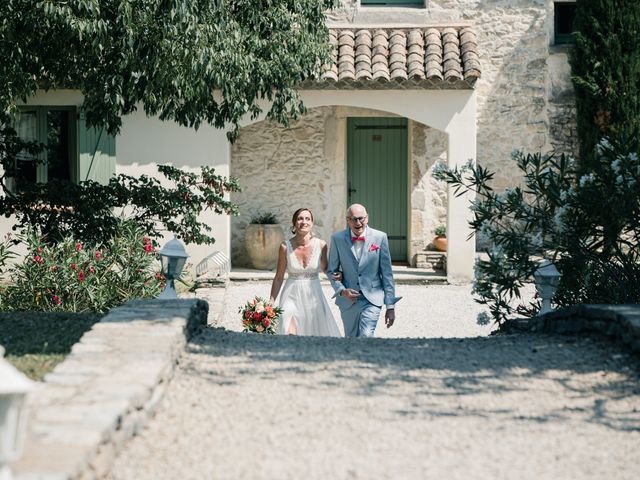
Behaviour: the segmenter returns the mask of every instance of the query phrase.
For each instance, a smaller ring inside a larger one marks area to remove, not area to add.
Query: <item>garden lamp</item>
[[[4,359],[4,350],[0,345],[0,480],[11,480],[12,476],[8,464],[18,459],[22,452],[23,443],[26,429],[27,414],[26,403],[26,394],[36,388],[36,384],[17,370]]]
[[[553,263],[548,260],[545,260],[540,263],[538,268],[534,274],[535,285],[538,293],[542,299],[542,305],[538,315],[541,315],[552,311],[551,302],[562,275],[557,269]]]
[[[177,298],[177,294],[175,289],[174,280],[179,278],[186,262],[188,255],[183,245],[176,237],[166,243],[158,253],[160,257],[161,267],[161,271],[167,280],[165,290],[160,294],[158,298],[165,299]]]

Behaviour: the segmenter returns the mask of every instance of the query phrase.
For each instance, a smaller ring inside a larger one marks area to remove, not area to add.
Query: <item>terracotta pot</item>
[[[284,240],[284,234],[282,229],[279,225],[267,224],[248,224],[245,233],[245,247],[248,253],[251,264],[255,269],[264,270],[272,270],[277,266],[278,253],[279,247]]]
[[[438,236],[433,239],[433,244],[437,251],[447,252],[447,240],[446,236]]]

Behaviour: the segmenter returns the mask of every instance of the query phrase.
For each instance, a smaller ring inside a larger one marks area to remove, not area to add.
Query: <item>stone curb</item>
[[[102,478],[108,473],[116,455],[130,438],[145,425],[155,410],[173,374],[179,356],[186,344],[187,338],[207,322],[208,303],[198,299],[154,300],[133,300],[114,309],[81,338],[67,358],[45,377],[44,386],[30,398],[30,412],[24,454],[11,468],[17,480],[83,480]]]
[[[567,307],[539,316],[528,319],[516,319],[508,322],[501,330],[506,331],[541,331],[560,334],[569,333],[594,332],[607,335],[628,346],[636,353],[640,353],[640,304],[612,305],[586,304]]]

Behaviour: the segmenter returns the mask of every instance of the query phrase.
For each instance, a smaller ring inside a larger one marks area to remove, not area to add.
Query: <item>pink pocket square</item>
[[[381,248],[378,245],[374,244],[372,244],[369,249],[369,252],[373,252],[378,250]]]

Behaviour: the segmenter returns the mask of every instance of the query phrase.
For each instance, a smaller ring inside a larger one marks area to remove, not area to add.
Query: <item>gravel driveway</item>
[[[637,479],[640,447],[640,366],[637,358],[602,339],[588,336],[506,335],[489,336],[469,318],[476,307],[463,294],[465,287],[401,287],[410,298],[399,313],[399,325],[381,334],[432,338],[333,339],[245,334],[221,328],[209,328],[190,343],[156,416],[116,460],[110,480],[181,479],[463,479],[476,478],[499,479]],[[267,295],[257,283],[230,287],[227,310],[235,315],[233,302],[243,302],[253,294]]]

